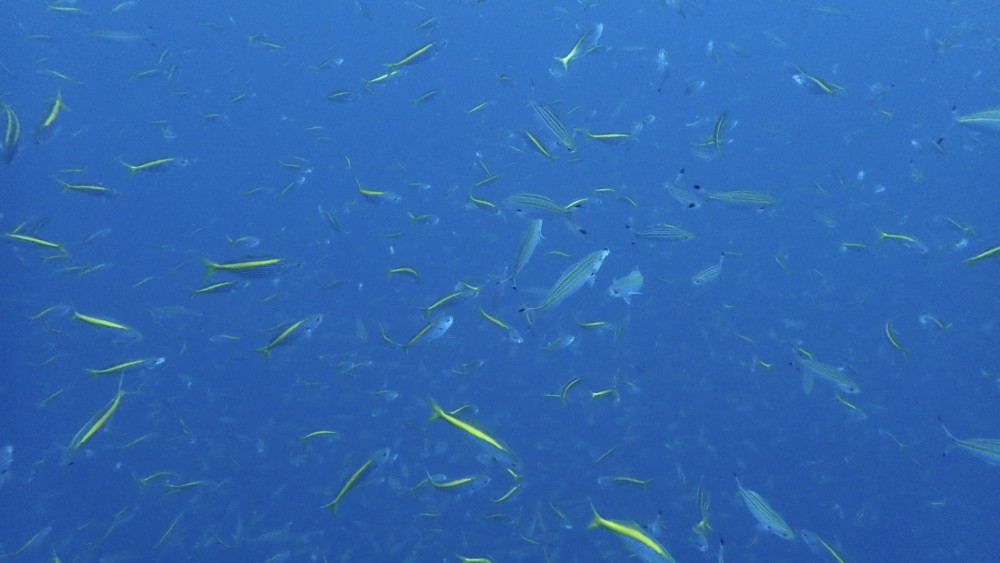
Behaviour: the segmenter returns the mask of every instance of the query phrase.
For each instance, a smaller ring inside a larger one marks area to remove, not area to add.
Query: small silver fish
[[[643,277],[637,265],[632,272],[625,276],[620,278],[614,279],[608,288],[608,295],[622,298],[629,305],[631,296],[641,294],[640,291],[644,281]]]

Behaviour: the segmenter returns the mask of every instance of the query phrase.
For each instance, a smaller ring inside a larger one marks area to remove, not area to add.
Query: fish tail
[[[428,420],[429,421],[441,418],[444,412],[439,405],[435,402],[433,398],[428,398],[430,405],[432,409],[432,413]]]
[[[589,504],[592,511],[592,517],[590,521],[587,526],[588,529],[599,527],[601,524],[601,518],[599,514],[591,501],[588,499]]]
[[[265,346],[264,347],[256,348],[255,351],[264,354],[267,362],[268,361],[269,363],[271,347]]]
[[[203,258],[201,260],[202,264],[206,267],[206,272],[204,276],[206,278],[210,277],[218,268],[218,264],[215,263],[207,259]]]

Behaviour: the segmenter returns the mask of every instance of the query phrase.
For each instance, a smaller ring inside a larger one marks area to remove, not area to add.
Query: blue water
[[[998,244],[999,135],[955,125],[953,115],[999,107],[1000,10],[988,2],[768,2],[734,11],[735,3],[680,0],[681,10],[661,2],[315,2],[103,3],[9,3],[2,25],[0,99],[21,122],[21,137],[0,171],[2,229],[63,245],[64,252],[3,236],[1,443],[14,449],[0,481],[0,552],[25,560],[457,561],[457,555],[505,561],[623,561],[630,549],[608,530],[587,530],[592,503],[603,517],[634,522],[681,561],[833,561],[829,552],[760,531],[736,491],[735,472],[796,530],[810,530],[846,561],[990,561],[998,552],[997,468],[950,444],[938,417],[960,438],[1000,437],[997,258],[966,266],[963,261]],[[573,214],[585,236],[560,217],[545,216],[542,241],[513,289],[495,292],[528,224],[502,201],[524,191],[566,202],[587,198]],[[302,265],[227,293],[192,296],[189,290],[238,277],[220,271],[205,280],[202,258],[223,263],[249,256],[286,258]],[[554,308],[525,315],[574,261],[606,245],[611,252],[594,280]],[[676,178],[683,191],[757,190],[779,200],[763,211],[710,200],[687,210],[663,186]],[[512,473],[462,431],[430,416],[430,398],[503,442],[518,458]],[[862,393],[840,397],[826,380],[805,394],[796,346],[852,377]],[[441,311],[455,322],[443,337],[398,349],[430,321],[420,308],[471,285],[477,298]],[[561,147],[528,106],[532,98],[552,108],[575,133],[576,152]],[[491,477],[487,487],[462,494],[420,485],[428,474]],[[637,240],[627,228],[670,222],[695,234],[685,242]],[[608,285],[638,265],[646,282],[630,306],[606,294]],[[323,508],[370,457],[384,447],[391,459],[349,488],[334,515]],[[293,323],[316,313],[325,319],[310,335],[296,333],[266,356],[255,352]],[[93,377],[84,372],[147,357],[166,358],[159,367]],[[141,340],[73,319],[56,305],[132,327]],[[697,487],[711,497],[707,546],[696,545]],[[599,23],[604,33],[562,71],[558,58]],[[114,199],[62,190],[58,181],[112,187]],[[646,125],[621,145],[590,140],[583,131],[630,133],[638,122]],[[721,277],[696,288],[690,277],[716,261],[726,252]],[[384,81],[365,85],[418,47],[434,46]],[[795,65],[836,92],[833,96],[795,83]],[[357,185],[399,195],[399,203],[370,201]],[[479,308],[518,330],[524,342],[513,342]],[[66,107],[39,133],[58,93]],[[539,138],[554,160],[525,143],[524,129]],[[133,174],[125,167],[164,158],[175,160]],[[705,142],[722,112],[728,112],[717,143]],[[542,350],[564,334],[576,337],[565,349]],[[226,242],[242,235],[261,240],[255,249]],[[621,475],[652,482],[602,486]],[[668,70],[656,71],[660,48],[670,53]],[[98,428],[120,385],[121,402]],[[386,270],[413,267],[420,280]],[[920,240],[881,239],[878,230]],[[337,434],[298,440],[316,429]],[[884,333],[890,322],[899,348]]]

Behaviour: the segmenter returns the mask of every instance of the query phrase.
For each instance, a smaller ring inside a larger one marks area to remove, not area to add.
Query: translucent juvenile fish
[[[721,276],[722,267],[725,255],[724,254],[720,256],[718,263],[709,266],[701,270],[692,276],[691,281],[692,285],[697,286],[704,285],[717,279]]]
[[[609,296],[614,297],[622,298],[626,304],[631,304],[631,296],[635,295],[639,295],[643,284],[643,277],[637,265],[630,274],[613,280],[607,291]]]
[[[783,539],[790,540],[795,538],[796,534],[777,512],[756,492],[743,488],[737,475],[736,480],[739,494],[750,512],[757,521],[759,530],[770,532]]]
[[[556,305],[577,291],[585,284],[593,285],[596,274],[611,251],[606,247],[588,255],[565,270],[539,304],[533,307],[527,307],[521,310],[542,310]]]
[[[670,195],[686,208],[691,209],[696,209],[702,206],[702,200],[697,193],[683,188],[677,180],[671,182],[667,182],[663,185]]]
[[[542,347],[542,351],[548,352],[549,351],[555,351],[567,348],[573,344],[576,336],[568,334],[564,334],[549,342]]]

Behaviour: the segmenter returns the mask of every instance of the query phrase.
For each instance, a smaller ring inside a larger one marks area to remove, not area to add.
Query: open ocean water
[[[7,1],[0,25],[0,129],[3,133],[0,169],[0,323],[0,557],[28,561],[912,561],[989,562],[1000,554],[1000,407],[1000,5],[982,0],[724,2],[720,0],[196,2]]]

